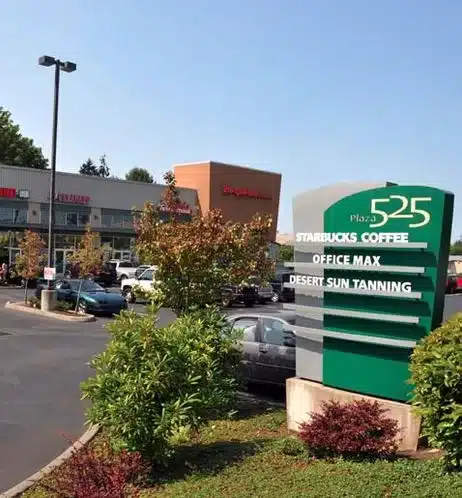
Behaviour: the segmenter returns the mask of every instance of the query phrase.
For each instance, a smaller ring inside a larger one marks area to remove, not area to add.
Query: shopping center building
[[[133,222],[133,210],[142,208],[146,201],[160,206],[165,185],[150,184],[114,179],[106,179],[76,174],[56,172],[55,222],[55,265],[59,272],[78,243],[88,223],[99,234],[101,243],[111,249],[113,259],[132,259],[134,255],[135,233]],[[275,241],[281,175],[218,163],[208,162],[174,166],[181,206],[181,217],[186,220],[198,209],[205,213],[210,209],[221,208],[226,219],[248,222],[257,211],[272,214],[274,229],[271,234],[271,241]],[[45,241],[48,230],[50,171],[0,165],[0,235],[8,235],[8,248],[3,251],[6,262],[13,263],[19,251],[18,243],[21,233],[28,229],[42,232]]]
[[[269,214],[272,219],[272,225],[269,235],[269,241],[273,243],[276,239],[281,183],[281,174],[250,168],[232,165],[213,161],[198,162],[173,165],[174,174],[179,186],[195,189],[198,194],[200,208],[204,214],[211,209],[221,209],[225,220],[244,222],[249,222],[256,213]]]
[[[67,257],[77,245],[88,223],[92,226],[92,230],[100,234],[101,243],[112,249],[112,257],[118,259],[131,259],[134,253],[135,231],[134,232],[132,208],[141,209],[147,200],[156,204],[160,203],[164,189],[163,185],[149,184],[113,179],[105,179],[76,174],[56,172],[55,225],[55,260],[58,273],[65,262]],[[4,166],[0,166],[0,231],[9,234],[8,259],[11,264],[19,252],[18,242],[21,232],[27,229],[43,232],[45,241],[48,230],[50,171]],[[186,219],[197,207],[197,194],[195,190],[179,188],[179,195],[182,202],[182,214]]]

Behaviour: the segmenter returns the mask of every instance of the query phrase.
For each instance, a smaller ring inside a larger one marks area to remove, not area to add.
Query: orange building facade
[[[275,242],[278,217],[280,192],[281,186],[281,174],[260,170],[211,161],[198,162],[173,165],[174,173],[178,187],[195,189],[198,194],[198,203],[203,214],[212,209],[220,209],[226,221],[249,222],[256,213],[270,214],[272,218],[272,225],[269,236],[271,242]]]

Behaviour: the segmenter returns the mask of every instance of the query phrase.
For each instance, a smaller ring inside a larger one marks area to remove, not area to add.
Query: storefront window
[[[102,226],[107,228],[111,228],[132,229],[133,227],[133,216],[131,212],[119,213],[106,213],[108,212],[102,214]]]
[[[27,216],[28,212],[27,209],[17,209],[4,207],[0,207],[0,223],[19,224],[27,224]]]
[[[121,250],[125,250],[129,251],[131,247],[131,238],[129,237],[114,237],[114,242],[113,249],[116,250],[120,251]]]
[[[65,213],[65,225],[68,226],[77,227],[78,225],[78,217],[77,213]]]
[[[55,214],[55,222],[57,226],[78,227],[82,228],[86,226],[89,222],[89,216],[87,213],[83,213],[76,211],[65,211],[57,210]],[[45,214],[48,215],[48,213]]]
[[[55,248],[68,248],[73,249],[75,246],[75,236],[71,235],[66,235],[56,234],[55,237]]]

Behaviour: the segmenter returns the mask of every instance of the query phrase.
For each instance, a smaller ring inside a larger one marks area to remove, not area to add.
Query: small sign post
[[[44,270],[44,279],[47,281],[54,281],[56,278],[56,268],[52,267],[45,267]]]

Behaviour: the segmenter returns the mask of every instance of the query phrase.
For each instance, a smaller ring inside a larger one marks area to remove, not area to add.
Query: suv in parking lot
[[[135,276],[136,268],[131,261],[126,261],[113,259],[108,262],[113,268],[116,272],[117,276],[117,281],[119,282],[125,279],[130,278]]]

